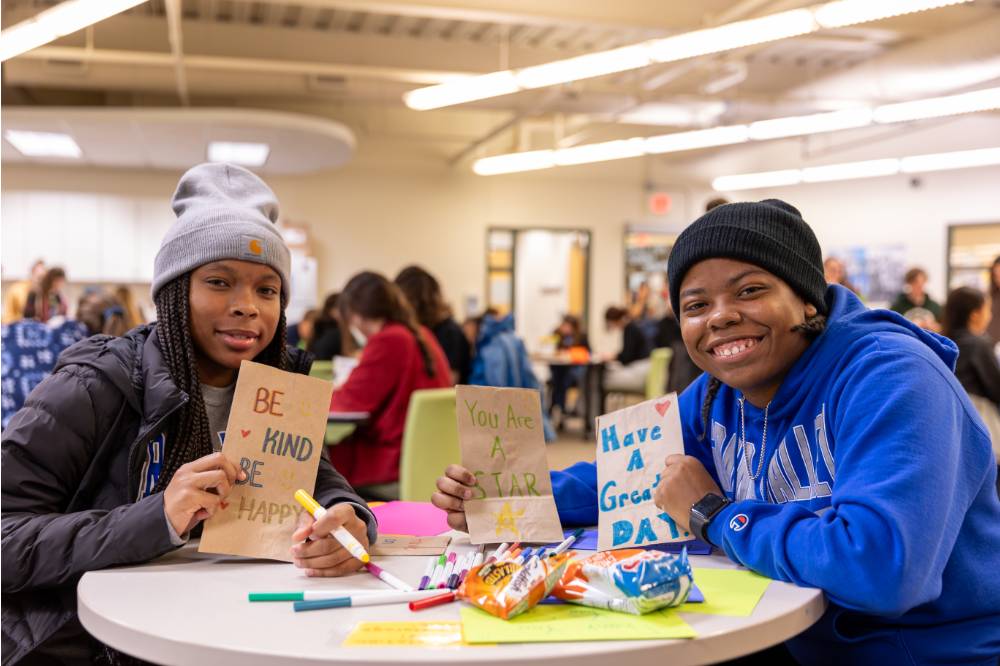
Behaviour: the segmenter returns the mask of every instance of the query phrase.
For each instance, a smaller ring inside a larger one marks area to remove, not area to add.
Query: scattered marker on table
[[[442,575],[447,562],[447,555],[441,554],[438,560],[433,573],[425,589],[436,589],[441,576]]]
[[[408,603],[410,611],[417,611],[452,602],[456,600],[456,595],[454,591],[449,592],[430,597],[412,601]]]
[[[440,593],[433,590],[403,592],[397,591],[372,594],[341,596],[330,598],[298,601],[294,602],[293,607],[296,612],[337,608],[382,605],[401,603],[407,603],[412,601],[435,596]]]
[[[414,591],[414,588],[387,571],[372,562],[368,562],[365,566],[369,572],[395,589],[405,592],[409,592]]]
[[[550,557],[564,552],[584,533],[585,529],[583,527],[576,530],[562,542],[551,552],[549,554]]]
[[[418,586],[418,590],[422,590],[426,589],[434,573],[436,561],[432,558],[428,560],[428,562],[424,574],[421,578]]]

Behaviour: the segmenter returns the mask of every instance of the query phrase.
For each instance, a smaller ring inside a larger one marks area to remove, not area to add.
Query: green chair
[[[667,382],[669,365],[673,352],[669,347],[654,349],[650,355],[650,365],[646,380],[646,399],[648,400],[657,398],[665,394]]]
[[[333,382],[333,363],[329,360],[315,360],[311,367],[310,376]]]
[[[461,458],[458,440],[456,412],[456,390],[452,388],[417,390],[410,397],[402,443],[399,480],[401,500],[428,502],[436,488],[435,482],[449,464],[460,462]]]

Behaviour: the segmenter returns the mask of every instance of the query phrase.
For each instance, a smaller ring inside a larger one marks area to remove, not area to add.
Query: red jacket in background
[[[329,448],[331,463],[354,486],[360,486],[398,481],[401,444],[410,397],[415,390],[448,387],[452,385],[448,361],[432,333],[420,326],[421,336],[434,361],[435,377],[428,377],[418,344],[412,333],[403,324],[389,323],[366,342],[358,366],[353,370],[344,386],[334,392],[331,402],[331,411],[362,411],[371,413],[369,421],[348,438]]]

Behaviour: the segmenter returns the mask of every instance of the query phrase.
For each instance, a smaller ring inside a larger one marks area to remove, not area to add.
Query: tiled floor
[[[559,434],[558,439],[547,445],[547,454],[550,468],[556,470],[565,468],[579,461],[594,461],[596,454],[596,440],[592,439],[584,440],[580,435],[578,430],[574,429]]]

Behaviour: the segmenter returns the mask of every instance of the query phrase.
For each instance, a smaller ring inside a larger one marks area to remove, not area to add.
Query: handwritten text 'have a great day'
[[[496,472],[488,472],[481,470],[473,470],[476,479],[475,488],[477,494],[471,499],[483,499],[489,497],[508,497],[541,496],[535,486],[537,482],[536,475],[531,472],[519,472],[512,470]],[[496,431],[502,427],[508,431],[534,430],[538,427],[536,418],[518,414],[513,405],[508,405],[505,413],[478,408],[478,401],[464,401],[470,421],[474,427]],[[506,465],[507,456],[499,435],[493,435],[490,454],[490,458],[495,459],[499,457]],[[491,491],[495,488],[495,493],[486,491],[488,487]],[[492,480],[480,477],[492,477]]]
[[[626,472],[629,473],[644,469],[645,465],[640,447],[643,443],[661,440],[663,435],[660,425],[638,428],[633,432],[627,432],[620,440],[614,424],[600,429],[602,453],[606,453],[635,447],[629,457]],[[629,492],[619,492],[617,480],[611,479],[602,485],[599,495],[599,507],[601,512],[611,513],[653,501],[653,491],[658,485],[661,479],[661,474],[657,473],[652,485],[643,489],[634,489]],[[628,519],[616,520],[613,524],[613,546],[617,547],[628,543],[639,545],[660,541],[650,518],[644,517],[635,524]],[[671,539],[678,539],[680,535],[677,526],[667,513],[661,512],[655,516],[668,528]]]
[[[307,462],[315,452],[313,442],[307,437],[286,432],[270,427],[266,427],[260,451],[262,456],[274,456],[287,458],[300,462]],[[275,522],[281,524],[290,519],[295,520],[303,509],[295,503],[282,503],[262,501],[243,495],[240,499],[237,517],[251,521],[258,521],[269,524]],[[256,392],[253,408],[254,413],[267,415],[280,418],[285,416],[282,405],[283,392],[260,387]],[[253,459],[243,456],[240,461],[240,466],[248,477],[242,481],[237,481],[237,485],[246,485],[252,488],[264,488],[264,478],[265,459]],[[240,434],[245,438],[253,433],[248,430],[241,430]]]

